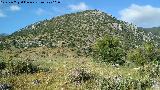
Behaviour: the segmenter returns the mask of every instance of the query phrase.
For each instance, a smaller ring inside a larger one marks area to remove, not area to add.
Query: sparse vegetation
[[[6,89],[21,90],[56,90],[147,90],[160,88],[160,77],[159,79],[160,65],[160,43],[158,42],[160,39],[158,36],[151,34],[146,34],[143,30],[139,30],[133,25],[123,21],[117,20],[116,18],[109,15],[103,12],[96,10],[88,10],[86,11],[59,16],[50,20],[45,20],[41,22],[36,23],[26,27],[10,35],[6,36],[0,37],[0,57],[3,59],[0,59],[0,90]]]
[[[117,77],[109,78],[105,79],[105,78],[102,80],[101,85],[101,90],[144,90],[148,89],[152,87],[152,81],[150,80],[138,80],[130,78],[124,78],[119,76],[115,76]]]
[[[30,62],[26,61],[14,60],[15,61],[10,61],[7,66],[7,68],[11,74],[17,75],[25,73],[35,73],[40,69],[35,65],[34,65]]]

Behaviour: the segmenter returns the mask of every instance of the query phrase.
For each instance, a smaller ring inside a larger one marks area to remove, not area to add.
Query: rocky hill
[[[121,37],[125,43],[127,49],[128,48],[136,47],[147,41],[154,41],[153,39],[153,35],[145,34],[143,30],[139,30],[133,25],[123,21],[119,20],[118,20],[114,17],[98,10],[86,10],[88,11],[79,12],[56,17],[51,19],[52,20],[46,20],[32,24],[12,34],[5,39],[5,42],[1,42],[1,47],[10,48],[11,46],[15,46],[17,48],[21,48],[40,47],[44,46],[51,47],[59,47],[63,46],[68,47],[73,47],[79,49],[89,49],[93,42],[94,43],[96,39],[100,38],[106,34],[109,34],[114,35],[118,37]]]

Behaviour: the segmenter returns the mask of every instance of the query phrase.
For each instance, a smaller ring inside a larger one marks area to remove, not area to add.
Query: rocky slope
[[[17,48],[21,48],[40,47],[44,46],[51,47],[73,47],[79,49],[83,49],[81,50],[87,49],[99,38],[100,38],[106,34],[109,34],[114,35],[118,37],[121,37],[125,43],[127,49],[133,47],[137,47],[146,41],[152,41],[154,42],[152,35],[146,34],[145,34],[143,30],[139,30],[133,25],[123,21],[119,20],[118,20],[114,17],[98,10],[86,10],[88,11],[79,12],[56,17],[51,19],[52,20],[46,20],[32,24],[14,33],[6,38],[3,42],[1,40],[1,44],[0,46],[4,48],[14,46]]]

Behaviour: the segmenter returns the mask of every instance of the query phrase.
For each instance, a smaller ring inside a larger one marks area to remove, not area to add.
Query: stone
[[[37,79],[35,79],[34,81],[33,79],[33,84],[37,85],[41,83],[41,81]]]
[[[0,84],[0,90],[11,90],[12,89],[12,85],[8,84]]]
[[[85,82],[91,79],[92,79],[92,75],[84,70],[85,69],[76,69],[72,71],[70,76],[71,78],[71,82],[73,82],[79,84],[83,82]]]

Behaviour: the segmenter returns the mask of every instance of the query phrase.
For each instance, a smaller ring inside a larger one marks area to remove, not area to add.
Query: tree
[[[105,37],[100,40],[99,39],[93,47],[93,57],[97,60],[101,62],[116,64],[120,64],[121,65],[125,63],[124,56],[125,58],[125,53],[123,48],[123,44],[121,40],[117,37],[115,35],[115,37],[111,35],[106,35]]]

